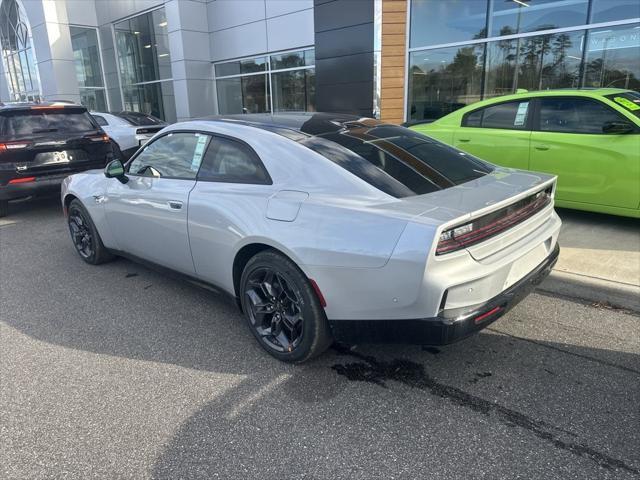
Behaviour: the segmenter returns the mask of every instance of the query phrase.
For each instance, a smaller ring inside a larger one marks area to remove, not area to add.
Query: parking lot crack
[[[506,425],[515,425],[526,430],[539,438],[548,442],[557,448],[596,462],[599,466],[611,470],[621,470],[640,475],[640,470],[622,461],[581,443],[566,439],[567,434],[575,438],[575,434],[501,405],[474,395],[456,387],[439,382],[427,374],[423,365],[404,359],[394,359],[390,361],[381,361],[372,356],[365,355],[343,346],[335,346],[339,354],[354,357],[360,361],[332,365],[332,369],[349,380],[367,382],[386,388],[389,381],[394,381],[416,389],[428,391],[432,394],[479,413],[489,416],[494,416]]]

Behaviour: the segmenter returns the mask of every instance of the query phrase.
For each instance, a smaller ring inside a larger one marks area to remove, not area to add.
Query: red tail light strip
[[[91,136],[84,137],[94,142],[109,142],[110,140],[109,136],[105,134],[101,135],[93,136]]]
[[[436,249],[436,254],[439,255],[461,249],[481,241],[497,234],[525,220],[538,212],[548,205],[551,201],[550,191],[544,191],[541,195],[537,194],[530,197],[518,203],[524,202],[524,205],[511,212],[507,211],[515,206],[514,205],[506,207],[500,211],[488,215],[491,216],[504,212],[505,216],[485,225],[456,237],[446,240],[440,240]],[[471,222],[474,224],[482,223],[483,217],[482,217]]]
[[[23,142],[1,143],[0,144],[0,152],[9,150],[13,150],[20,149],[28,147],[31,143],[22,141]]]
[[[10,184],[16,184],[32,182],[36,180],[36,177],[22,177],[20,178],[16,178],[12,179],[7,183]]]

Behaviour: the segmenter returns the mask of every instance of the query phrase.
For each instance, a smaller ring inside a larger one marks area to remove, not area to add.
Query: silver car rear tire
[[[323,353],[332,344],[332,337],[324,310],[313,287],[302,271],[289,258],[274,250],[266,250],[257,254],[249,260],[243,271],[240,284],[240,294],[243,311],[250,329],[262,347],[275,358],[286,362],[301,363]]]

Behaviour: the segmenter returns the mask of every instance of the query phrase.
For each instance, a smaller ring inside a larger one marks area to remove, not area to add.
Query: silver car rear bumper
[[[558,259],[560,249],[558,243],[543,262],[516,283],[487,302],[464,309],[441,310],[436,317],[415,319],[377,320],[329,320],[331,328],[335,340],[347,343],[397,343],[427,345],[441,345],[453,343],[481,330],[489,325],[506,313],[524,298],[548,276]]]

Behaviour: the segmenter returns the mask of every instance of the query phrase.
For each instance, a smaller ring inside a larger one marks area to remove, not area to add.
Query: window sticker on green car
[[[473,127],[499,129],[509,129],[522,130],[526,128],[529,103],[529,99],[525,101],[506,102],[486,107],[467,114],[463,117],[462,126],[467,127]]]
[[[640,110],[640,105],[637,104],[623,97],[616,97],[615,96],[614,101],[627,108],[628,110],[633,111]]]
[[[640,93],[636,92],[624,92],[616,94],[609,95],[605,95],[605,97],[613,101],[640,118]]]
[[[519,104],[518,108],[514,122],[514,126],[521,126],[525,124],[527,116],[529,103],[527,100],[527,102],[523,102]]]

